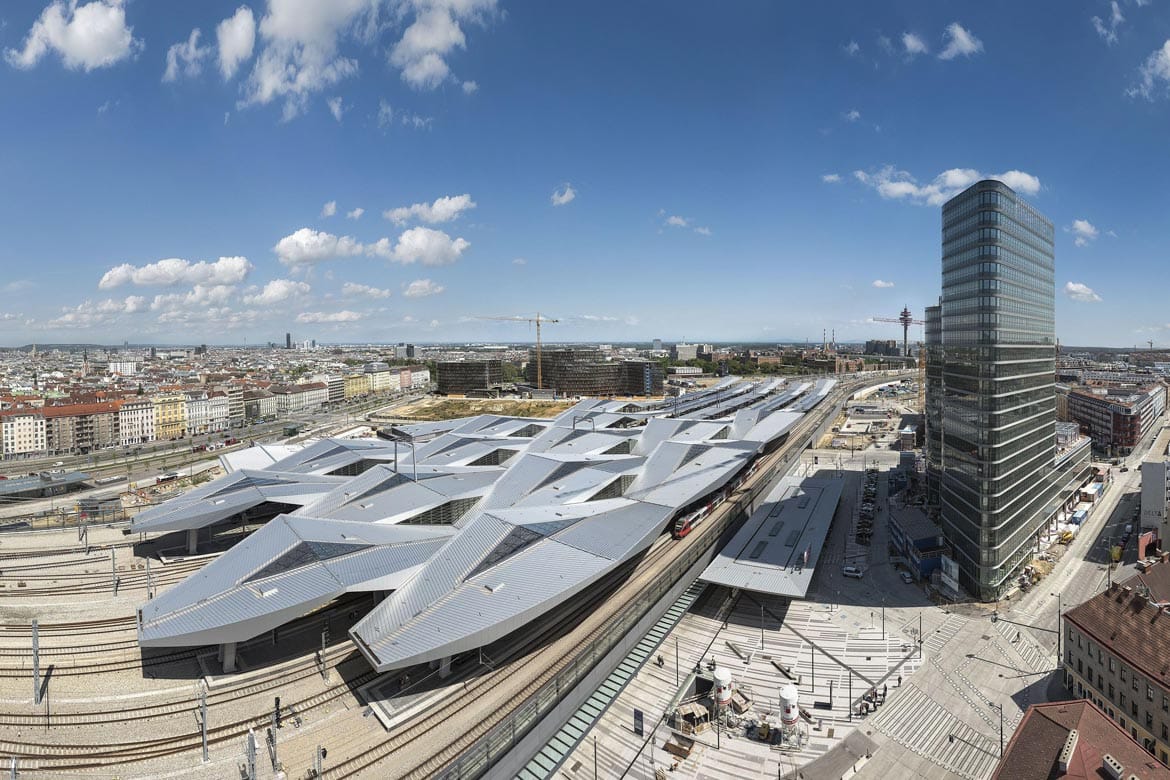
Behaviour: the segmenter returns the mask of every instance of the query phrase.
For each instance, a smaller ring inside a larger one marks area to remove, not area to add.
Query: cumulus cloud
[[[671,215],[666,218],[664,224],[671,227],[686,227],[688,224],[688,220],[683,217],[675,215]]]
[[[335,200],[324,203],[320,216],[323,218],[331,217],[336,214],[337,204]]]
[[[23,69],[33,68],[48,52],[57,52],[67,68],[87,71],[110,66],[136,55],[143,47],[142,41],[133,37],[133,28],[126,25],[124,0],[97,0],[81,5],[75,0],[56,0],[46,7],[27,35],[22,49],[5,49],[5,58],[12,66]]]
[[[842,114],[843,118],[848,122],[852,123],[857,121],[862,117],[859,111],[855,109],[852,109]]]
[[[1063,288],[1065,293],[1070,299],[1080,302],[1099,302],[1103,299],[1092,289],[1083,283],[1069,281]]]
[[[909,173],[890,166],[886,166],[874,172],[854,171],[854,179],[873,188],[885,199],[904,200],[932,206],[939,206],[972,184],[984,178],[999,180],[1018,192],[1028,195],[1038,194],[1041,185],[1038,178],[1030,174],[1015,170],[984,177],[978,170],[955,168],[944,171],[927,184],[921,184]]]
[[[1098,229],[1088,221],[1083,219],[1077,219],[1073,221],[1070,230],[1075,235],[1074,242],[1077,247],[1084,247],[1091,241],[1096,239],[1099,234]]]
[[[461,25],[468,22],[482,23],[489,14],[495,11],[497,0],[415,0],[412,5],[416,12],[414,20],[403,32],[401,39],[391,48],[389,59],[391,64],[401,70],[401,79],[414,89],[427,90],[436,88],[452,76],[447,60],[453,49],[466,49],[466,38]]]
[[[357,207],[347,213],[346,216],[347,219],[356,220],[361,218],[365,211],[363,207]]]
[[[576,196],[576,192],[570,184],[566,183],[552,193],[551,198],[552,205],[557,206],[565,205],[574,200]]]
[[[392,247],[389,239],[383,238],[366,248],[367,255],[381,257],[395,263],[408,264],[420,262],[424,265],[435,266],[453,264],[470,247],[470,243],[462,238],[453,239],[445,232],[423,227],[414,227],[403,232]]]
[[[917,35],[913,33],[905,32],[901,38],[905,54],[909,57],[913,57],[919,54],[924,54],[930,52],[924,41]]]
[[[839,183],[841,180],[841,175],[834,173],[826,174],[821,176],[822,181],[826,183]]]
[[[240,65],[251,58],[255,42],[256,24],[251,8],[241,5],[232,16],[221,21],[217,26],[218,62],[221,75],[226,82],[234,76]]]
[[[473,80],[469,80],[462,83],[462,89],[465,94],[470,95],[475,93],[478,89],[478,83]]]
[[[1139,69],[1139,82],[1128,90],[1127,94],[1131,97],[1141,96],[1151,101],[1160,87],[1164,88],[1170,80],[1170,40],[1166,40],[1162,47],[1154,51],[1146,60]]]
[[[311,287],[307,283],[286,279],[276,279],[269,282],[260,290],[247,295],[243,299],[244,303],[250,305],[267,306],[277,304],[299,296],[306,295],[311,291]]]
[[[302,228],[283,238],[272,248],[280,262],[289,266],[307,265],[323,261],[359,255],[364,251],[363,245],[350,236],[337,236],[326,232],[313,230],[309,228]]]
[[[172,286],[182,284],[196,284],[213,285],[236,284],[244,280],[254,267],[246,258],[241,256],[220,257],[214,262],[201,261],[193,263],[181,258],[169,258],[139,267],[128,263],[117,266],[106,272],[99,282],[99,289],[110,289],[125,284],[132,284],[140,286]]]
[[[243,95],[239,106],[266,105],[275,101],[283,101],[282,118],[287,121],[304,112],[310,97],[356,74],[359,69],[357,60],[338,55],[340,38],[352,34],[369,36],[370,26],[376,26],[378,5],[365,0],[332,0],[328,2],[307,2],[303,0],[268,0],[268,12],[259,22],[261,46],[250,74],[242,86]]]
[[[406,297],[413,298],[426,297],[442,293],[445,289],[444,287],[435,283],[429,279],[421,279],[410,282],[408,285],[404,285],[403,294]]]
[[[98,326],[117,321],[123,315],[143,312],[150,308],[147,299],[142,296],[129,296],[123,299],[107,299],[97,303],[87,300],[75,307],[62,309],[61,315],[48,321],[46,325],[52,328],[82,328]]]
[[[235,285],[228,284],[216,285],[196,284],[188,293],[172,293],[156,295],[150,305],[152,311],[169,311],[179,308],[195,308],[200,309],[210,306],[218,306],[227,303],[236,291]]]
[[[885,281],[881,279],[877,279],[872,282],[872,286],[876,288],[892,288],[896,285],[894,283],[889,281]]]
[[[960,55],[967,57],[983,51],[983,43],[968,30],[964,28],[957,22],[953,22],[945,28],[944,38],[946,42],[944,48],[938,55],[939,59],[950,60]]]
[[[389,297],[393,294],[390,290],[377,288],[369,285],[348,282],[342,285],[342,294],[347,297],[366,297],[376,299],[384,299]]]
[[[326,323],[341,323],[358,321],[366,315],[347,310],[333,312],[301,312],[296,319],[298,323],[306,323],[315,324]]]
[[[456,219],[462,212],[475,208],[477,204],[472,200],[470,194],[440,197],[432,203],[416,203],[409,206],[395,208],[383,212],[383,217],[399,225],[404,224],[413,219],[432,224],[443,223]]]
[[[850,56],[856,56],[860,51],[860,46],[856,41],[851,40],[846,44],[842,46],[844,52]]]
[[[709,227],[703,226],[699,226],[694,228],[694,232],[701,235],[708,237],[712,235],[712,231]]]
[[[174,44],[168,50],[166,56],[166,67],[162,78],[162,82],[174,82],[182,75],[188,77],[195,77],[201,73],[203,62],[211,53],[211,46],[199,47],[199,41],[201,34],[200,28],[194,28],[191,32],[187,41]]]
[[[1108,24],[1098,16],[1092,16],[1091,21],[1098,35],[1109,45],[1115,44],[1118,40],[1117,33],[1118,27],[1125,20],[1120,10],[1119,3],[1114,0],[1111,3],[1111,12]]]
[[[522,266],[527,265],[527,260],[522,257],[517,257],[512,260],[513,265]]]
[[[337,122],[341,122],[344,111],[343,100],[340,96],[327,98],[326,103],[331,113]]]

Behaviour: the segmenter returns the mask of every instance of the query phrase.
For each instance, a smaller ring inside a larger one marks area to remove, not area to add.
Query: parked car
[[[900,573],[900,577],[904,583],[908,584],[912,584],[914,580],[911,574],[904,571]]]
[[[842,570],[843,575],[846,577],[861,579],[863,576],[862,570],[857,567],[850,565],[845,565]]]

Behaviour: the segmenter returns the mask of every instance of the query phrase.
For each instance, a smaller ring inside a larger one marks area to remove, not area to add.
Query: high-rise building
[[[927,454],[930,472],[928,493],[937,498],[943,532],[953,551],[950,576],[968,591],[984,600],[993,600],[1016,585],[1014,579],[1030,560],[1039,532],[1061,509],[1062,497],[1087,474],[1088,446],[1078,446],[1074,452],[1057,451],[1055,406],[1054,237],[1053,224],[1001,182],[984,179],[945,203],[942,213],[942,293],[939,306],[927,308]]]
[[[292,342],[291,333],[287,332],[286,333],[285,348],[292,350]]]

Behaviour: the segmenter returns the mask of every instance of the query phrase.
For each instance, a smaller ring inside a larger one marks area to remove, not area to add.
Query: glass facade
[[[1013,587],[1013,579],[1028,561],[1037,533],[1059,507],[1061,490],[1072,476],[1057,468],[1055,434],[1054,236],[1052,224],[1001,182],[985,179],[948,201],[942,209],[942,295],[938,306],[927,309],[927,422],[928,490],[939,506],[942,526],[959,565],[962,587],[986,601]]]

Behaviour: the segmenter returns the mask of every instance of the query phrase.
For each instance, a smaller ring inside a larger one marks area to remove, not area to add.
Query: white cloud
[[[344,111],[343,104],[343,99],[339,96],[334,96],[336,97],[327,98],[326,103],[331,113],[337,122],[341,122]]]
[[[478,89],[478,83],[473,80],[469,80],[462,83],[462,89],[465,94],[470,95],[475,93]]]
[[[709,237],[712,235],[712,231],[709,227],[703,226],[699,226],[694,228],[694,232],[701,235]]]
[[[187,41],[171,45],[166,54],[166,68],[162,78],[162,82],[172,82],[177,80],[180,74],[190,78],[201,74],[203,62],[211,53],[211,46],[199,47],[199,40],[202,32],[198,28],[194,28],[191,32]]]
[[[218,60],[220,72],[225,81],[230,80],[235,74],[240,65],[251,58],[255,42],[256,24],[251,8],[241,5],[232,16],[221,21],[217,26]]]
[[[861,118],[861,115],[859,111],[855,109],[851,109],[850,111],[846,112],[842,115],[845,120],[849,122],[855,122]]]
[[[347,219],[356,220],[361,218],[365,211],[363,207],[357,207],[347,213],[346,216]]]
[[[402,80],[417,90],[435,89],[452,75],[446,58],[453,50],[466,48],[466,38],[461,27],[464,22],[482,23],[487,15],[496,9],[496,0],[414,0],[412,5],[416,11],[415,19],[403,32],[401,39],[392,47],[389,58],[392,65],[400,69]]]
[[[901,38],[905,53],[910,57],[930,52],[924,41],[917,35],[913,33],[905,32]]]
[[[1083,247],[1098,237],[1099,233],[1098,229],[1087,220],[1079,219],[1074,220],[1070,229],[1075,236],[1074,242],[1076,246]]]
[[[402,264],[411,264],[417,262],[430,266],[446,265],[455,263],[471,244],[462,238],[452,239],[446,232],[423,227],[414,227],[402,233],[392,248],[388,239],[384,238],[366,247],[366,255],[379,257]]]
[[[456,219],[462,212],[475,208],[477,204],[472,200],[470,194],[440,197],[430,204],[424,203],[416,203],[410,206],[391,209],[383,212],[383,217],[399,225],[404,224],[414,218],[420,221],[432,224],[443,223]]]
[[[185,307],[202,309],[214,305],[222,305],[228,302],[237,290],[234,284],[220,284],[212,285],[196,284],[188,293],[173,293],[156,295],[150,305],[151,310],[158,311],[167,311]]]
[[[953,22],[946,27],[944,35],[946,40],[944,50],[938,54],[940,59],[949,60],[961,55],[967,57],[983,51],[983,43],[968,30],[964,28],[957,22]]]
[[[1097,293],[1085,284],[1069,281],[1063,288],[1066,295],[1074,301],[1083,302],[1100,302],[1102,299]]]
[[[429,279],[418,279],[404,286],[403,295],[410,298],[426,297],[442,293],[446,288],[433,282]]]
[[[296,319],[298,323],[309,323],[309,324],[354,322],[363,319],[365,315],[355,312],[347,310],[332,312],[301,312]]]
[[[1170,40],[1166,40],[1162,47],[1156,50],[1148,57],[1139,70],[1140,82],[1126,91],[1130,97],[1140,96],[1149,100],[1153,98],[1156,87],[1163,86],[1170,81]]]
[[[75,307],[62,309],[62,314],[58,317],[50,320],[45,324],[51,328],[85,328],[103,325],[117,321],[123,315],[143,312],[148,309],[147,299],[142,296],[129,296],[122,300],[108,299],[94,303],[88,299]]]
[[[311,0],[269,0],[267,14],[260,20],[259,29],[262,45],[251,72],[242,87],[243,95],[239,106],[266,105],[277,100],[283,100],[282,118],[286,121],[296,117],[306,109],[309,96],[328,88],[357,73],[359,68],[356,60],[338,55],[339,38],[352,33],[360,35],[376,24],[378,5],[365,0],[332,0],[328,2],[315,2]]]
[[[103,115],[115,107],[119,105],[120,101],[116,100],[113,101],[107,100],[97,108],[97,113],[99,116]]]
[[[412,127],[415,129],[422,129],[429,128],[433,121],[433,117],[425,117],[412,112],[403,112],[399,111],[399,117],[400,123],[405,126]]]
[[[299,296],[306,295],[312,290],[308,283],[286,279],[276,279],[267,283],[260,291],[247,295],[243,299],[244,303],[250,305],[267,306],[277,304]]]
[[[337,204],[335,200],[327,202],[323,205],[320,217],[325,218],[331,217],[336,214]]]
[[[876,288],[892,288],[896,285],[894,283],[889,281],[885,281],[881,279],[877,279],[872,282],[872,286]]]
[[[180,258],[169,258],[139,267],[127,263],[112,268],[104,274],[99,283],[99,289],[109,289],[125,284],[132,284],[140,286],[170,286],[182,284],[197,284],[214,285],[235,284],[244,280],[253,268],[252,264],[243,256],[220,257],[214,262],[200,261],[195,264]]]
[[[512,260],[513,265],[522,266],[527,265],[527,260],[522,257],[517,257]]]
[[[58,53],[67,68],[90,70],[110,66],[136,55],[143,47],[142,41],[133,37],[133,28],[126,25],[124,0],[98,0],[79,6],[76,0],[56,0],[47,6],[30,30],[21,50],[5,49],[5,59],[14,67],[25,69],[33,67],[50,51]]]
[[[557,206],[565,205],[574,200],[576,196],[576,192],[570,184],[566,183],[559,188],[555,190],[551,196],[551,201],[552,205]]]
[[[1124,18],[1120,10],[1119,3],[1114,0],[1111,4],[1111,10],[1110,21],[1108,25],[1098,16],[1092,16],[1091,21],[1098,35],[1109,45],[1115,44],[1118,40],[1117,31]]]
[[[1036,195],[1040,189],[1039,179],[1031,174],[1015,170],[986,177],[975,169],[950,169],[938,175],[929,183],[920,185],[913,176],[892,166],[886,166],[873,173],[857,170],[853,174],[858,181],[873,188],[885,199],[903,199],[932,206],[939,206],[972,184],[984,178],[999,180],[1018,192],[1029,195]]]
[[[851,40],[842,47],[845,52],[846,53],[851,56],[857,55],[860,51],[860,46],[856,41]]]
[[[822,181],[826,183],[839,183],[841,180],[841,175],[834,173],[826,174],[821,176]]]
[[[384,299],[390,297],[393,293],[388,289],[382,289],[367,285],[356,283],[346,282],[342,287],[342,295],[349,297],[367,297],[375,299]]]
[[[361,243],[349,236],[337,236],[326,232],[313,230],[309,228],[302,228],[289,235],[284,237],[272,248],[281,263],[290,266],[306,265],[337,258],[360,255],[364,249]]]
[[[688,219],[675,215],[671,215],[666,218],[664,223],[666,226],[677,227],[686,227],[688,224]]]
[[[377,117],[377,123],[378,127],[383,129],[390,126],[393,121],[394,111],[391,105],[383,99],[380,99]]]

